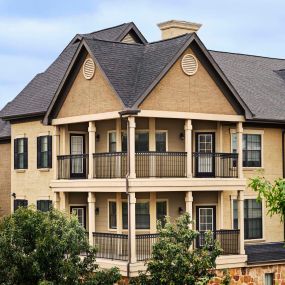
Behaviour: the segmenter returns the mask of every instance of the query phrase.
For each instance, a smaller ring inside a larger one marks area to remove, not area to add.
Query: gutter
[[[125,183],[126,190],[126,194],[128,198],[128,253],[127,272],[127,278],[131,277],[130,276],[131,253],[130,231],[131,216],[130,213],[130,203],[129,186],[130,166],[130,138],[129,140],[130,130],[128,117],[137,115],[140,111],[141,110],[137,110],[131,109],[130,110],[126,110],[119,112],[121,123],[123,118],[127,118],[127,171],[125,179],[126,179],[126,185]]]

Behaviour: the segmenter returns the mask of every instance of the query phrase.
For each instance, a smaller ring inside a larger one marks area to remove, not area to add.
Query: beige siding
[[[91,114],[114,111],[121,110],[123,107],[121,102],[118,98],[110,84],[107,80],[98,66],[97,65],[94,77],[90,80],[86,80],[83,75],[82,66],[72,86],[58,115],[58,118],[69,117],[74,116]]]
[[[11,170],[11,192],[16,194],[17,198],[21,199],[27,199],[30,206],[32,204],[36,205],[36,201],[40,199],[52,199],[52,192],[49,186],[50,182],[53,177],[53,170],[51,169],[43,171],[37,169],[37,136],[43,135],[52,134],[53,126],[43,126],[40,121],[32,121],[34,122],[29,122],[14,124],[11,125],[12,137],[12,150],[14,149],[14,139],[21,137],[28,137],[28,169],[22,171],[14,170],[14,166],[12,163]],[[13,150],[11,153],[11,161],[15,160],[14,159]],[[54,166],[55,161],[53,161]]]
[[[193,52],[189,47],[172,67],[140,106],[141,109],[187,112],[222,114],[232,115],[236,113],[231,105],[217,85],[200,62],[198,62],[199,66],[197,73],[192,76],[188,76],[182,71],[181,64],[181,60],[184,55],[188,53],[194,54]]]
[[[7,215],[11,212],[11,143],[0,143],[0,217]]]

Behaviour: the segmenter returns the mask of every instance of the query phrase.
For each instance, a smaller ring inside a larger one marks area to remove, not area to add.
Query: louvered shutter
[[[48,136],[48,168],[52,168],[52,136]]]
[[[18,139],[14,139],[14,169],[18,169]]]
[[[37,167],[38,169],[42,167],[41,156],[41,137],[37,137]]]
[[[23,138],[24,142],[24,169],[28,169],[28,138]]]

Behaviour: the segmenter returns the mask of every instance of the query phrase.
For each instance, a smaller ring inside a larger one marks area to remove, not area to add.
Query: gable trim
[[[124,109],[125,105],[116,91],[97,60],[92,53],[84,39],[82,39],[80,44],[66,72],[63,79],[52,100],[50,104],[43,120],[43,124],[46,125],[50,124],[53,118],[57,116],[73,83],[84,61],[85,57],[89,54],[94,61],[96,65],[111,88]],[[71,75],[71,80],[66,81]],[[62,98],[60,95],[63,93]]]
[[[149,42],[146,39],[137,27],[132,21],[118,37],[117,39],[118,41],[122,41],[125,36],[133,30],[138,37],[144,45],[145,44]]]
[[[210,63],[221,79],[237,101],[240,106],[245,112],[246,118],[252,118],[254,115],[249,109],[237,92],[225,75],[207,50],[197,35],[194,33],[189,35],[183,46],[181,48],[168,64],[163,68],[161,72],[157,77],[151,84],[137,100],[134,104],[133,108],[137,108],[147,97],[150,93],[160,81],[166,74],[192,42],[195,42],[201,50],[203,54],[210,62]],[[232,106],[236,109],[237,106]]]

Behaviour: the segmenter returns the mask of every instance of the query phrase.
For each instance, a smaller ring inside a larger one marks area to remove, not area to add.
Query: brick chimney
[[[200,24],[191,22],[174,20],[170,20],[170,21],[163,22],[158,24],[159,29],[160,28],[162,36],[162,39],[166,39],[171,38],[188,33],[192,33],[198,31],[202,25]]]

